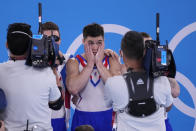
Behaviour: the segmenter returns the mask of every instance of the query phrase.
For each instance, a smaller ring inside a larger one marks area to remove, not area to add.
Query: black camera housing
[[[45,35],[33,35],[33,38],[31,39],[30,48],[29,46],[28,56],[26,61],[26,65],[28,65],[39,68],[43,68],[46,67],[51,66],[51,67],[55,65],[55,61],[58,55],[59,48],[58,44],[55,43],[55,39],[51,36],[49,37]]]
[[[176,74],[176,67],[173,55],[170,49],[169,49],[167,44],[165,45],[160,45],[158,41],[152,40],[146,40],[145,43],[145,48],[146,50],[144,58],[144,67],[149,74],[154,78],[160,76],[166,76],[174,78]]]

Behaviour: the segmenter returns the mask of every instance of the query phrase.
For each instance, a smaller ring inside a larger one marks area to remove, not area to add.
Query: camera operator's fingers
[[[110,56],[110,52],[109,54],[108,52],[104,50],[104,53],[106,56]]]
[[[105,49],[104,52],[104,54],[108,56],[112,56],[113,54],[113,50],[109,49]]]
[[[105,49],[104,52],[105,55],[110,56],[114,58],[118,58],[119,60],[119,55],[114,51],[110,49]]]
[[[113,51],[112,56],[113,59],[119,62],[120,62],[120,58],[117,53]]]
[[[114,57],[118,59],[119,61],[120,59],[118,58],[120,58],[118,54],[114,51],[113,52]]]
[[[120,64],[120,60],[118,55],[113,51],[112,55],[111,56],[112,60],[116,63]]]
[[[56,65],[60,65],[60,61],[57,59],[56,58],[55,63]]]
[[[110,66],[111,64],[110,69],[110,71],[114,77],[116,75],[121,75],[121,65],[117,57],[110,57]]]

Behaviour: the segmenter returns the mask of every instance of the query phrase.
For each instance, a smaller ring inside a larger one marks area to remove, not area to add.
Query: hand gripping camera
[[[176,68],[175,61],[173,55],[171,51],[168,47],[168,45],[167,41],[165,45],[160,45],[159,36],[159,13],[157,13],[156,16],[156,32],[157,40],[147,40],[145,43],[146,53],[144,57],[144,67],[147,72],[153,77],[164,76],[175,78],[176,72]]]

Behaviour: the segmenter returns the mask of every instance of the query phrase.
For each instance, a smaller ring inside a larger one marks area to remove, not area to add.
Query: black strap
[[[134,93],[132,87],[133,89],[132,83],[130,82],[132,82],[130,73],[128,73],[123,76],[125,76],[125,80],[128,88],[129,94],[129,100],[132,100],[131,96],[134,96]]]
[[[152,97],[153,96],[154,98],[154,92],[153,88],[154,90],[153,86],[154,88],[153,82],[154,84],[154,79],[151,77],[150,76],[148,80],[149,80],[148,88],[149,86],[147,94],[148,98]]]
[[[143,85],[136,85],[138,80],[138,76],[137,76],[138,74],[137,73],[129,72],[124,75],[127,85],[129,93],[129,99],[132,100],[138,100],[147,98],[151,98],[153,95],[153,79],[152,77],[148,77],[148,75],[144,73],[143,73],[139,75],[143,75],[145,76],[141,77],[144,83]]]
[[[61,97],[56,101],[53,103],[49,103],[49,108],[53,109],[54,110],[58,110],[62,108],[60,107],[62,107],[64,103],[64,99],[62,95],[62,87],[58,86],[60,87],[58,87],[61,93]]]

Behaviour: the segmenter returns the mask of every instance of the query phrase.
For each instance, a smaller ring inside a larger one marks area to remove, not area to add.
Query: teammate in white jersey
[[[88,25],[84,27],[83,32],[83,42],[85,51],[84,54],[76,56],[76,59],[69,60],[67,64],[67,78],[66,80],[69,92],[73,95],[79,96],[79,100],[76,104],[76,109],[73,117],[72,124],[72,131],[74,131],[76,126],[85,125],[91,125],[97,131],[112,131],[112,106],[106,106],[104,98],[104,84],[102,80],[105,75],[114,75],[114,71],[117,74],[120,73],[120,68],[118,72],[118,69],[114,66],[117,64],[115,64],[112,57],[108,57],[104,55],[104,32],[103,27],[98,24],[94,23]],[[113,70],[116,69],[117,71]]]

